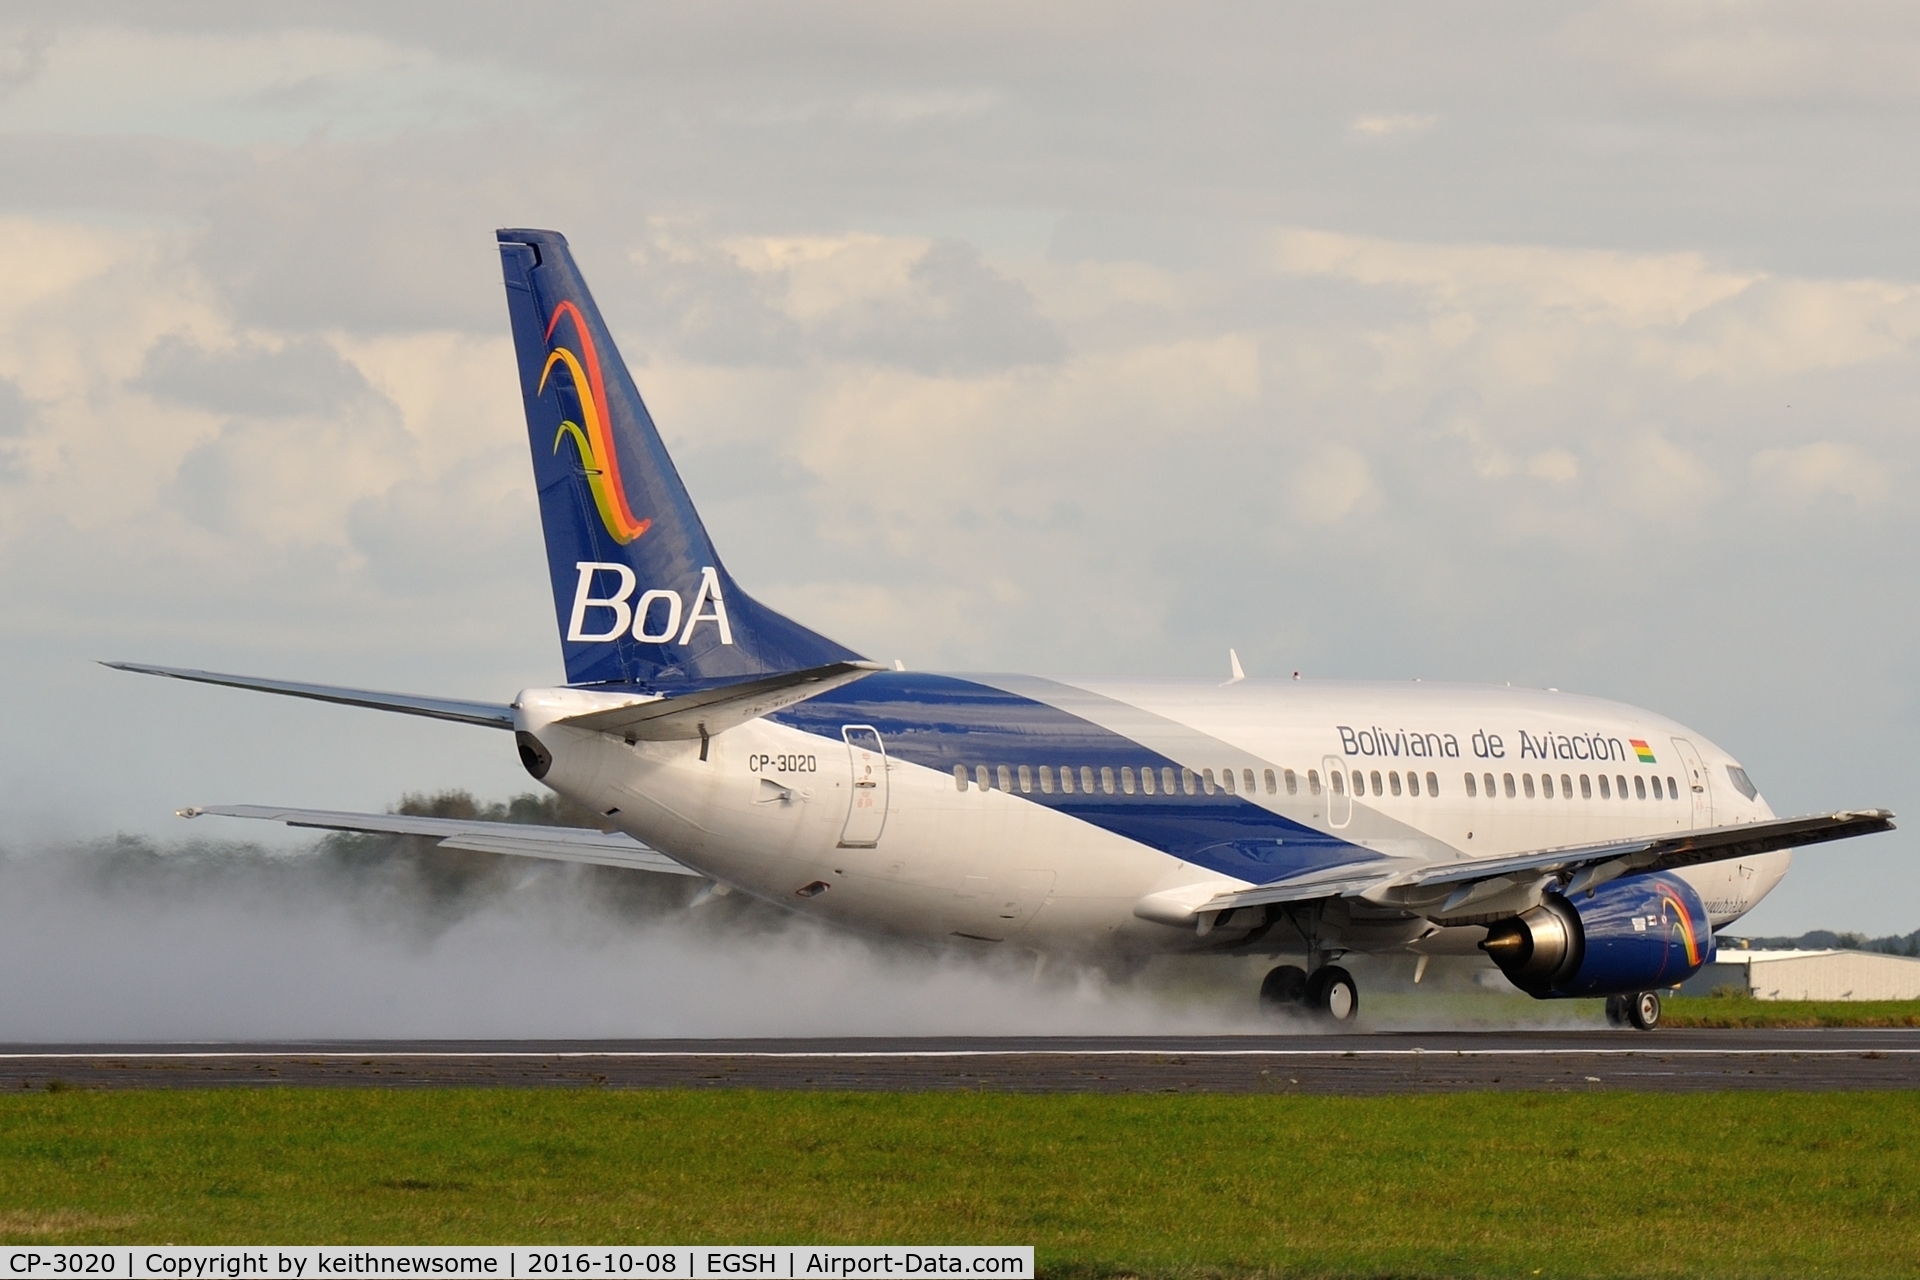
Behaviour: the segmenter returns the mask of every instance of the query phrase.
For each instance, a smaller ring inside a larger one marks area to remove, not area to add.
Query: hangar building
[[[1761,1000],[1920,1000],[1920,959],[1856,950],[1742,950],[1728,947],[1718,950],[1714,961],[1681,986],[1684,995],[1709,995],[1717,989],[1732,987]]]

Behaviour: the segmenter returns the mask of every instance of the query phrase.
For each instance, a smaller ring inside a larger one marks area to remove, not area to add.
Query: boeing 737
[[[738,891],[848,929],[964,948],[1011,949],[1121,968],[1161,952],[1272,956],[1259,997],[1267,1008],[1347,1021],[1360,1002],[1346,954],[1484,955],[1519,989],[1539,998],[1604,997],[1614,1025],[1656,1025],[1660,996],[1714,958],[1714,931],[1741,917],[1781,882],[1794,847],[1891,829],[1892,814],[1880,809],[1777,818],[1737,759],[1696,730],[1631,705],[1553,691],[1460,685],[1244,678],[1234,657],[1227,683],[1187,679],[1098,680],[903,671],[879,664],[761,604],[735,583],[713,545],[561,234],[503,229],[498,237],[567,680],[494,704],[124,663],[122,669],[446,720],[510,734],[531,777],[605,818],[609,831],[254,806],[183,810],[339,830],[420,834],[449,846],[700,878],[704,894]]]

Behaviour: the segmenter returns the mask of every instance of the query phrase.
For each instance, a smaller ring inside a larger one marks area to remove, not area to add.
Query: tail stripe
[[[554,365],[565,364],[586,421],[585,431],[575,422],[563,419],[552,446],[557,454],[563,437],[572,436],[598,512],[610,535],[621,545],[633,542],[647,531],[652,520],[634,517],[626,495],[611,427],[601,407],[607,403],[599,359],[588,327],[574,303],[562,299],[555,307],[544,335],[549,344],[563,315],[571,317],[586,365],[564,346],[552,348],[542,369],[536,393],[543,393]]]

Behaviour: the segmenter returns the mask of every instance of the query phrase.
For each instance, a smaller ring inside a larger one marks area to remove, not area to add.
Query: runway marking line
[[[818,1051],[639,1050],[635,1051],[405,1051],[401,1052],[297,1051],[181,1051],[0,1053],[0,1062],[71,1060],[202,1060],[206,1059],[289,1060],[443,1060],[466,1059],[656,1060],[665,1059],[884,1060],[1032,1057],[1148,1057],[1225,1058],[1248,1057],[1568,1057],[1661,1055],[1714,1057],[1843,1056],[1865,1057],[1870,1052],[1882,1055],[1920,1056],[1920,1048],[1665,1048],[1650,1046],[1642,1048],[1430,1049],[1107,1049]]]

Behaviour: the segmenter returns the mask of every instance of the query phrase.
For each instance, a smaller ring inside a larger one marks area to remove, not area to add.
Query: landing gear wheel
[[[1621,995],[1613,995],[1606,998],[1605,1007],[1606,1018],[1609,1026],[1622,1029],[1630,1025],[1628,1004],[1631,997]]]
[[[1316,970],[1307,980],[1305,1001],[1308,1011],[1315,1016],[1336,1023],[1350,1023],[1357,1013],[1359,1001],[1357,985],[1351,975],[1340,966],[1328,965]]]
[[[1262,984],[1259,997],[1262,1010],[1270,1015],[1298,1011],[1303,1002],[1307,986],[1307,974],[1302,968],[1285,964],[1268,972]]]
[[[1657,992],[1648,991],[1627,997],[1629,1022],[1638,1030],[1651,1031],[1659,1025],[1662,1012],[1662,1002]]]

